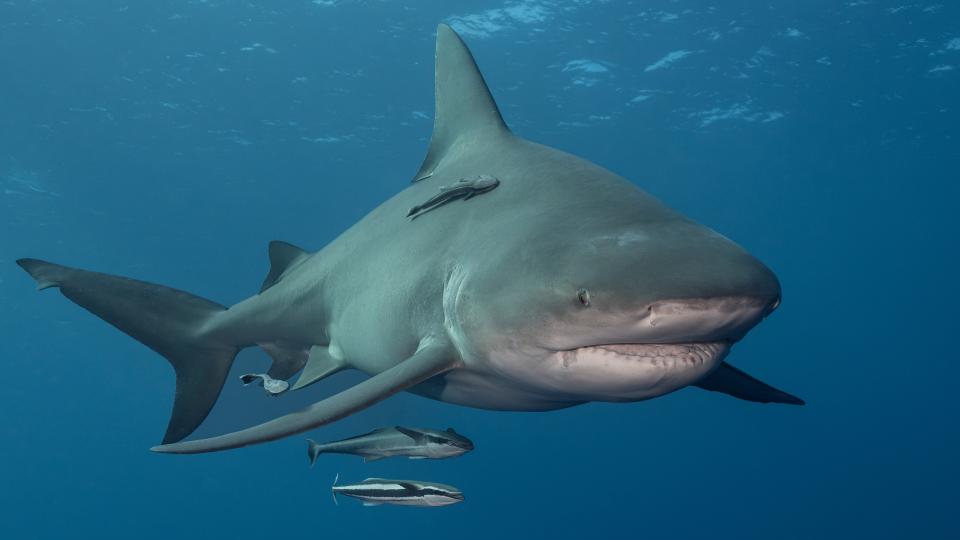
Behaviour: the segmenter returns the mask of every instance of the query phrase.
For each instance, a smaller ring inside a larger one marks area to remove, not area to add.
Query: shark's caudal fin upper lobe
[[[37,281],[38,290],[57,286],[67,298],[164,356],[176,371],[176,388],[173,409],[163,443],[177,442],[192,433],[206,417],[216,401],[239,347],[227,344],[216,343],[199,332],[207,320],[226,310],[223,306],[178,290],[136,280],[66,267],[34,259],[21,259],[16,262]]]

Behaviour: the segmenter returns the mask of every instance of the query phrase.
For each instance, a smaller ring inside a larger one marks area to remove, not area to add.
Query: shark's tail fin
[[[225,307],[178,290],[131,279],[70,268],[34,259],[21,259],[16,262],[36,280],[39,290],[57,286],[67,298],[164,356],[172,365],[176,373],[176,388],[172,413],[163,442],[170,443],[178,441],[189,435],[204,420],[216,401],[239,348],[233,345],[215,342],[202,334],[201,329],[209,319],[224,311]]]
[[[315,464],[316,460],[323,450],[323,445],[316,442],[311,439],[307,439],[308,443],[308,454],[310,461],[310,467],[312,468]]]

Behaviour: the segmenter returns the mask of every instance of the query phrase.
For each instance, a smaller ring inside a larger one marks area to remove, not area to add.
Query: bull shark
[[[468,48],[448,25],[437,29],[434,128],[427,155],[410,185],[374,210],[318,252],[310,253],[284,242],[269,245],[270,270],[258,293],[230,308],[170,287],[28,259],[16,261],[36,280],[38,289],[57,287],[69,299],[156,351],[171,363],[177,376],[173,409],[162,443],[151,450],[166,453],[198,453],[225,450],[275,440],[332,423],[403,391],[451,403],[492,410],[549,411],[594,401],[631,402],[656,398],[691,385],[750,401],[802,404],[802,400],[755,379],[724,361],[733,345],[781,304],[781,286],[773,272],[733,241],[681,215],[621,177],[584,159],[523,139],[509,131]],[[300,371],[295,390],[348,368],[365,372],[370,378],[300,410],[243,430],[205,439],[185,441],[212,409],[238,350],[258,344],[273,357],[270,378],[287,380]]]

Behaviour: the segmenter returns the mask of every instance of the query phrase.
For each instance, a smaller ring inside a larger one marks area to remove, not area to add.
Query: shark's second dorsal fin
[[[273,241],[269,243],[268,252],[269,258],[271,265],[270,270],[261,287],[260,291],[261,293],[275,284],[281,279],[284,274],[310,256],[305,250],[288,243],[280,241]]]
[[[429,148],[425,160],[412,182],[418,181],[430,176],[444,157],[452,150],[481,138],[502,135],[509,131],[469,50],[456,32],[446,24],[439,24],[437,31],[435,74],[435,105],[434,126]]]

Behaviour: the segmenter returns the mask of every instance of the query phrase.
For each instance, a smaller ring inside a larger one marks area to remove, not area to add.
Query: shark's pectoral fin
[[[452,349],[445,341],[435,341],[425,344],[412,356],[397,365],[350,388],[301,410],[244,430],[211,438],[156,446],[151,449],[156,452],[185,454],[210,452],[235,448],[266,442],[303,432],[338,420],[379,402],[390,396],[458,366],[460,362]]]
[[[727,363],[723,361],[716,370],[695,385],[706,390],[724,393],[743,400],[764,403],[780,403],[798,405],[806,404],[802,399],[775,388],[749,375]]]
[[[291,244],[280,241],[271,241],[268,247],[268,254],[271,265],[269,272],[262,285],[260,291],[261,293],[280,281],[285,274],[308,258],[310,254],[304,250]]]
[[[292,389],[297,390],[307,386],[349,367],[345,360],[339,359],[330,354],[328,347],[317,345],[311,348],[303,371]]]

